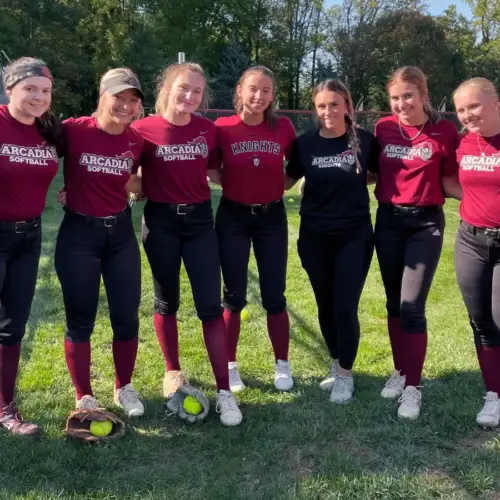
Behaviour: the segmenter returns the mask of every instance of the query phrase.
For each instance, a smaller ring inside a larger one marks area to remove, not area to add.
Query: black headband
[[[31,77],[44,77],[48,78],[52,81],[54,80],[50,71],[46,66],[33,64],[34,65],[30,65],[22,66],[8,70],[5,77],[5,88],[11,88],[22,80]]]

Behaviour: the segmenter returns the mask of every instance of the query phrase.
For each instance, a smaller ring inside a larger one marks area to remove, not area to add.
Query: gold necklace
[[[413,141],[419,137],[423,130],[427,122],[427,120],[423,123],[420,129],[414,137],[412,137],[406,136],[403,132],[403,130],[401,124],[401,120],[398,120],[399,128],[401,136],[407,140]]]
[[[488,141],[488,145],[484,151],[482,149],[479,139],[479,134],[477,134],[477,141],[478,147],[481,153],[481,157],[485,157],[487,152],[489,148],[493,143],[493,137],[490,139],[492,139],[489,143]]]

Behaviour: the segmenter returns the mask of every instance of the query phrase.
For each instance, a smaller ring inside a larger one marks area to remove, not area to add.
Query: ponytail
[[[35,124],[39,133],[49,145],[55,146],[58,152],[63,152],[65,144],[63,129],[61,121],[53,114],[51,110],[47,110],[41,117],[35,119]]]
[[[425,102],[423,106],[423,108],[425,113],[428,117],[430,122],[434,124],[440,123],[441,117],[438,111],[433,108],[429,102]]]
[[[360,150],[359,140],[355,124],[348,113],[345,117],[347,135],[350,147],[355,156],[356,168],[356,173],[360,174],[362,171],[358,156],[361,154],[361,148]]]

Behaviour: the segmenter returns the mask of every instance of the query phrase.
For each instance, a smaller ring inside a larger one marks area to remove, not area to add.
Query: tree
[[[243,71],[250,66],[250,58],[244,51],[241,45],[233,38],[224,50],[221,56],[219,70],[214,79],[214,95],[213,104],[215,108],[226,109],[231,109],[233,106],[233,97],[236,85]]]

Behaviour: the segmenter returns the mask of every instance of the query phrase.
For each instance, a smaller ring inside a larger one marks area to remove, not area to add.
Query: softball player
[[[354,390],[352,371],[358,348],[360,334],[358,316],[358,304],[373,254],[373,229],[370,216],[367,183],[368,172],[376,172],[378,161],[377,141],[368,131],[357,131],[354,122],[354,110],[351,96],[344,84],[336,80],[327,80],[317,85],[313,92],[314,110],[318,128],[301,136],[295,141],[290,160],[286,168],[288,179],[284,180],[288,190],[302,176],[306,179],[300,213],[301,221],[298,243],[298,251],[304,268],[308,274],[316,299],[320,328],[333,361],[329,376],[320,383],[321,388],[331,391],[330,400],[337,403],[345,403],[352,399]]]
[[[137,76],[127,68],[109,70],[101,79],[98,111],[91,117],[70,118],[64,122],[66,146],[64,154],[65,214],[58,234],[55,253],[55,267],[62,289],[67,321],[64,347],[67,365],[76,393],[76,409],[91,409],[99,407],[93,393],[90,376],[91,358],[90,338],[94,328],[99,298],[100,281],[102,276],[107,294],[113,337],[112,348],[116,374],[114,400],[130,416],[142,416],[144,409],[137,392],[131,383],[137,353],[139,324],[138,313],[141,289],[140,253],[131,218],[131,212],[127,204],[127,188],[135,179],[144,143],[139,134],[128,126],[141,114],[143,94]]]
[[[0,427],[14,434],[37,435],[41,431],[36,424],[25,422],[18,411],[14,399],[15,385],[19,362],[21,344],[25,331],[35,290],[41,247],[41,215],[44,208],[48,188],[58,169],[58,157],[56,148],[60,146],[61,139],[60,126],[50,113],[53,79],[51,73],[43,61],[26,56],[9,64],[5,69],[5,88],[10,100],[8,106],[0,106]]]
[[[134,123],[134,128],[146,139],[142,159],[142,191],[148,200],[144,208],[143,243],[153,274],[155,297],[155,310],[154,321],[157,337],[166,360],[166,371],[163,387],[164,397],[171,398],[186,381],[180,366],[178,348],[177,313],[179,305],[180,284],[179,279],[182,259],[191,283],[198,318],[202,321],[204,339],[217,384],[217,410],[223,425],[235,426],[242,422],[242,415],[229,385],[227,345],[227,333],[222,314],[220,290],[220,268],[216,234],[214,228],[207,172],[218,168],[219,160],[216,142],[216,131],[213,122],[194,114],[206,98],[206,80],[202,67],[192,63],[170,65],[162,75],[156,105],[156,114]]]
[[[460,206],[461,221],[456,238],[455,261],[457,279],[468,313],[474,336],[477,354],[487,392],[484,406],[477,416],[477,424],[487,427],[499,426],[500,414],[500,300],[500,112],[498,95],[493,84],[484,78],[475,78],[462,83],[454,93],[454,100],[458,117],[468,132],[461,140],[457,152],[460,182],[463,190],[463,196]]]
[[[388,327],[395,369],[381,393],[384,398],[399,398],[398,416],[402,418],[415,419],[420,415],[421,403],[420,380],[426,354],[427,330],[425,307],[428,294],[441,252],[445,222],[442,208],[444,201],[443,187],[447,195],[458,197],[460,190],[456,176],[457,168],[455,153],[459,135],[454,125],[440,118],[438,113],[430,106],[425,76],[420,69],[413,67],[402,67],[395,72],[388,82],[387,89],[393,114],[378,121],[375,130],[380,149],[379,172],[375,193],[379,203],[375,229],[376,249],[387,299]]]
[[[251,245],[253,245],[259,273],[259,280],[263,307],[267,312],[267,326],[275,356],[275,387],[284,392],[294,387],[288,356],[290,330],[285,295],[288,240],[286,211],[282,199],[284,189],[283,160],[289,156],[295,132],[289,119],[275,116],[273,111],[276,86],[273,72],[262,66],[255,66],[246,70],[241,77],[237,86],[234,101],[236,114],[229,117],[221,117],[216,120],[218,142],[222,159],[222,198],[217,212],[216,225],[224,284],[223,305],[229,340],[229,356],[230,384],[233,391],[242,390],[245,386],[241,379],[236,360],[236,354],[240,328],[240,314],[246,303],[248,266]]]

